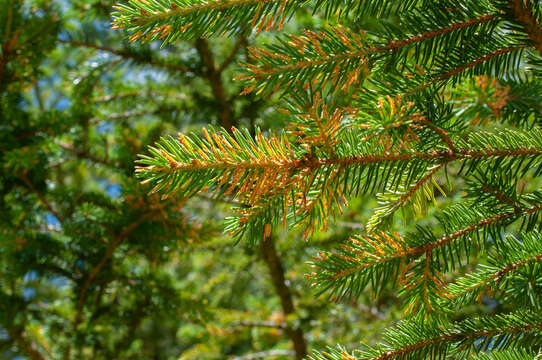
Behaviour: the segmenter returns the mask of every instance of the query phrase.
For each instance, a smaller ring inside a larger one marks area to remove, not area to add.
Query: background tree
[[[378,204],[363,231],[334,251],[324,252],[314,259],[310,279],[318,290],[340,300],[357,301],[368,288],[375,297],[395,288],[407,317],[386,332],[382,345],[365,345],[351,355],[341,347],[313,353],[315,359],[388,359],[453,358],[530,359],[539,354],[542,331],[540,274],[542,257],[540,176],[542,167],[542,132],[540,128],[540,70],[542,50],[541,2],[528,0],[446,1],[347,0],[343,1],[266,0],[174,1],[129,1],[118,6],[114,25],[130,32],[132,41],[161,40],[164,44],[216,35],[233,35],[252,27],[255,31],[280,30],[288,19],[305,9],[323,15],[330,27],[275,38],[265,45],[250,49],[251,57],[237,78],[245,82],[245,92],[263,96],[282,93],[291,122],[280,134],[209,128],[200,134],[163,138],[140,158],[137,175],[157,193],[170,197],[191,197],[206,191],[219,198],[234,198],[239,204],[225,226],[228,234],[266,244],[279,224],[301,228],[307,238],[328,227],[328,217],[341,213],[348,199],[377,193]],[[400,209],[405,220],[415,219],[415,226],[404,225],[393,216]],[[376,23],[365,28],[363,16],[375,16]]]

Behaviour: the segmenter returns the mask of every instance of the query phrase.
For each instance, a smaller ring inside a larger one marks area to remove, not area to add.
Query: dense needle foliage
[[[339,347],[312,353],[314,359],[379,359],[464,358],[519,359],[534,358],[542,344],[542,237],[541,214],[542,136],[541,125],[542,4],[531,0],[343,0],[173,0],[134,0],[118,4],[113,26],[131,32],[131,41],[171,43],[198,38],[277,30],[278,34],[262,46],[252,47],[236,78],[246,87],[243,93],[263,98],[281,96],[289,122],[283,131],[266,133],[224,128],[207,128],[195,134],[161,138],[140,160],[135,174],[165,199],[192,197],[203,192],[239,203],[226,223],[226,232],[238,239],[247,238],[250,243],[266,242],[280,226],[303,231],[306,239],[328,229],[328,223],[346,210],[349,199],[376,196],[378,203],[362,232],[332,251],[321,252],[314,260],[309,278],[318,292],[337,300],[357,301],[369,290],[376,299],[391,288],[400,296],[406,318],[385,332],[382,344],[363,346],[350,354]],[[320,26],[284,35],[288,21],[307,10],[323,19]],[[458,320],[457,311],[481,302],[492,302],[503,307],[494,313],[473,312]]]

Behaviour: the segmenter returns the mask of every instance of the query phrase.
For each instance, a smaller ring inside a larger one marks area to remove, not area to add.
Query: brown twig
[[[220,66],[217,71],[221,73],[230,65],[235,58],[239,50],[247,44],[247,40],[245,36],[240,34],[239,38],[228,56],[223,62]]]
[[[206,77],[211,87],[212,92],[216,100],[220,106],[219,119],[220,124],[228,131],[231,131],[232,127],[235,126],[237,121],[235,120],[231,102],[228,98],[225,90],[220,71],[216,67],[214,56],[210,48],[208,41],[200,38],[196,40],[196,44],[195,45],[204,67],[203,75]]]
[[[94,98],[93,101],[96,102],[109,102],[114,100],[140,96],[145,97],[156,97],[160,96],[161,97],[174,98],[178,100],[186,100],[188,99],[186,95],[181,93],[182,94],[175,93],[163,92],[151,90],[146,90],[142,91],[136,91],[121,93],[117,93],[110,95],[106,95]]]
[[[28,340],[22,330],[17,330],[10,328],[6,328],[9,336],[21,351],[31,358],[33,360],[47,360],[39,351],[35,349],[31,341]]]
[[[27,173],[21,173],[20,176],[23,181],[32,192],[38,197],[41,202],[56,218],[61,224],[64,224],[64,219],[53,207],[50,203],[41,192],[38,191],[31,182],[26,174]]]
[[[155,109],[140,111],[128,111],[121,113],[114,113],[104,118],[96,117],[89,120],[90,124],[94,125],[99,123],[103,121],[113,121],[120,120],[137,117],[148,115],[156,115],[162,113],[167,112],[171,109],[161,108],[157,108],[159,109]]]
[[[148,212],[140,217],[128,226],[120,233],[113,238],[100,262],[93,268],[87,277],[81,288],[76,308],[76,313],[73,322],[73,332],[76,332],[82,320],[82,313],[84,302],[85,302],[88,290],[91,284],[101,270],[107,263],[115,251],[122,243],[128,235],[151,216],[154,214],[152,212]],[[70,348],[69,344],[63,357],[69,360]]]
[[[101,163],[106,165],[110,165],[109,161],[105,159],[97,157],[91,154],[87,151],[82,150],[78,149],[75,148],[70,145],[60,141],[56,141],[54,142],[64,150],[69,152],[75,155],[79,158],[92,160],[93,161],[97,163]]]
[[[285,316],[295,313],[295,309],[291,292],[289,288],[286,284],[286,280],[284,274],[284,269],[276,249],[274,239],[271,235],[264,238],[261,244],[261,249],[263,258],[268,268],[276,292],[279,297],[283,311]],[[286,326],[285,330],[293,344],[296,355],[296,359],[303,359],[307,352],[307,346],[302,329]]]
[[[490,187],[484,184],[481,187],[482,190],[494,196],[499,200],[513,207],[517,210],[521,210],[521,205],[515,201],[514,201],[498,190]]]
[[[533,9],[533,5],[531,0],[512,0],[510,3],[512,13],[517,20],[522,23],[525,30],[529,38],[533,43],[537,51],[542,55],[542,28],[535,17],[533,15],[531,9]]]
[[[145,63],[153,66],[162,68],[177,72],[190,72],[190,69],[183,65],[171,64],[161,61],[154,59],[146,59],[137,55],[124,50],[119,50],[95,44],[86,42],[67,40],[59,39],[58,41],[61,43],[77,47],[82,47],[107,52],[125,59],[130,59],[141,63]]]
[[[268,328],[285,329],[286,327],[286,323],[282,322],[279,323],[275,321],[238,321],[230,324],[230,326],[235,327],[257,327]]]

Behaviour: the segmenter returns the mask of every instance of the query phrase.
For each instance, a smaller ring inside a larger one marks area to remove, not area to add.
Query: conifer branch
[[[359,16],[371,14],[384,16],[392,13],[404,11],[412,7],[416,1],[408,0],[398,2],[391,0],[338,0],[334,1],[322,0],[200,0],[193,1],[177,0],[166,2],[155,0],[144,1],[129,0],[127,4],[120,4],[114,7],[117,11],[113,14],[113,28],[120,29],[125,29],[132,33],[130,40],[154,41],[159,39],[166,43],[170,43],[182,39],[186,40],[195,38],[237,33],[244,33],[247,29],[252,28],[258,32],[276,29],[280,30],[285,22],[295,10],[310,3],[314,12],[322,11],[325,17],[331,17],[335,15],[345,16],[352,14]]]
[[[528,35],[529,39],[531,40],[539,54],[542,55],[542,27],[538,19],[534,15],[532,11],[533,9],[537,9],[538,5],[530,0],[510,0],[510,7],[514,16],[519,22],[523,24],[525,30]]]
[[[473,356],[471,360],[528,360],[537,359],[535,353],[526,349],[514,348],[512,349],[495,351],[488,353],[480,353]]]
[[[343,167],[369,164],[374,163],[420,161],[426,160],[431,161],[448,162],[456,160],[477,159],[483,159],[497,157],[517,157],[538,156],[542,155],[542,148],[533,148],[529,149],[515,149],[511,150],[491,149],[484,150],[458,149],[455,154],[447,150],[421,152],[413,151],[409,153],[405,152],[397,152],[382,154],[360,154],[342,158],[312,158],[292,159],[288,158],[268,159],[262,158],[257,161],[241,161],[236,163],[228,161],[230,159],[218,160],[211,162],[203,162],[198,160],[187,163],[180,162],[162,152],[159,154],[172,162],[160,166],[138,167],[139,174],[147,171],[151,173],[171,173],[179,171],[188,172],[215,169],[270,169],[275,168],[285,170],[291,170],[314,169],[327,166],[339,166]]]
[[[395,40],[389,41],[386,45],[375,47],[374,51],[396,50],[410,45],[418,43],[440,36],[462,29],[496,20],[497,15],[491,14],[487,14],[479,17],[462,21],[444,26],[438,29],[415,35],[406,38],[402,40]]]
[[[101,122],[106,121],[112,121],[121,120],[140,117],[148,115],[157,115],[163,113],[171,112],[171,109],[166,107],[160,107],[156,109],[152,109],[141,111],[128,111],[120,113],[115,113],[111,114],[104,118],[97,117],[89,119],[89,125],[95,125]]]
[[[482,64],[501,56],[527,48],[527,46],[517,46],[497,49],[488,54],[486,54],[467,63],[457,67],[444,73],[440,74],[434,76],[435,80],[440,81],[447,80],[467,70],[472,69]]]
[[[529,258],[509,264],[495,271],[490,271],[495,268],[485,269],[464,279],[458,279],[454,284],[450,285],[446,292],[452,295],[446,295],[445,302],[449,302],[455,306],[459,305],[457,299],[469,295],[476,294],[489,288],[496,288],[502,280],[504,278],[519,269],[531,263],[536,263],[542,260],[542,252]],[[475,283],[470,283],[471,279],[475,281]],[[453,288],[456,292],[451,292]]]
[[[164,92],[152,90],[144,90],[142,91],[119,92],[109,95],[105,95],[94,98],[92,102],[110,102],[114,100],[136,97],[163,97],[175,99],[180,101],[184,101],[188,99],[187,96],[181,93],[173,92]]]
[[[128,59],[141,64],[146,64],[160,68],[176,72],[180,72],[185,73],[190,71],[194,72],[194,69],[190,69],[183,65],[164,62],[163,60],[159,60],[152,58],[147,58],[143,56],[139,56],[134,52],[123,50],[119,50],[87,42],[67,40],[59,39],[58,42],[77,47],[82,47],[92,49],[109,53],[121,57],[119,58]]]
[[[365,39],[365,33],[357,34],[339,26],[332,30],[321,32],[317,32],[306,30],[303,36],[292,36],[288,39],[281,40],[280,44],[263,48],[251,48],[251,58],[258,61],[256,64],[245,64],[247,68],[247,74],[240,75],[237,79],[246,81],[247,85],[245,92],[271,93],[281,86],[291,86],[294,81],[303,85],[317,78],[320,86],[330,83],[335,87],[345,90],[351,85],[361,80],[370,73],[370,65],[376,57],[389,56],[394,57],[398,49],[421,44],[428,40],[451,34],[459,30],[485,24],[495,20],[497,16],[493,14],[487,14],[473,19],[466,19],[462,21],[418,34],[409,36],[401,40],[391,40],[381,45],[371,43]],[[458,73],[489,59],[489,57],[458,71]]]
[[[169,9],[165,8],[156,10],[152,13],[148,13],[143,7],[143,6],[134,1],[133,7],[140,5],[140,18],[136,20],[140,23],[151,22],[157,20],[167,19],[173,17],[185,17],[194,13],[213,11],[222,11],[231,8],[246,6],[260,6],[273,2],[277,3],[284,0],[212,0],[210,1],[201,1],[193,3],[183,4],[172,2]],[[124,8],[119,7],[119,10],[124,10]]]
[[[350,145],[346,140],[336,145],[331,156],[317,156],[294,144],[285,135],[265,137],[259,132],[254,140],[247,132],[233,131],[233,135],[212,130],[204,132],[204,137],[179,135],[179,141],[172,138],[165,139],[156,147],[150,147],[151,156],[142,156],[135,173],[145,182],[153,184],[152,192],[162,192],[164,197],[174,194],[185,197],[190,197],[201,191],[212,190],[217,194],[239,197],[239,202],[247,206],[237,209],[238,216],[231,219],[227,227],[228,234],[242,234],[248,225],[252,234],[256,234],[267,223],[276,223],[276,216],[282,217],[284,226],[287,217],[293,217],[296,224],[304,224],[314,231],[314,226],[319,223],[325,228],[328,214],[335,210],[331,206],[346,203],[346,196],[360,191],[361,182],[363,192],[397,181],[403,175],[397,168],[398,164],[412,166],[412,170],[421,171],[430,165],[441,166],[454,161],[462,161],[470,173],[483,164],[507,163],[515,167],[524,163],[518,159],[530,158],[534,161],[542,156],[542,138],[534,140],[522,133],[515,132],[485,133],[474,133],[456,144],[456,151],[446,150],[419,151],[403,148],[391,149],[376,142],[359,143],[353,132]]]
[[[55,209],[51,204],[40,191],[37,190],[31,182],[26,174],[27,173],[22,173],[20,174],[21,178],[26,185],[38,198],[41,202],[61,224],[64,224],[64,219]]]
[[[147,295],[134,307],[133,314],[128,324],[128,329],[121,339],[115,344],[114,351],[110,354],[111,358],[119,358],[119,354],[131,344],[134,338],[135,333],[145,318],[146,312],[145,310],[148,305],[150,301],[150,297],[151,296]]]
[[[374,292],[378,293],[382,285],[388,281],[394,282],[398,274],[404,274],[407,270],[407,264],[411,264],[420,256],[425,255],[426,259],[443,257],[447,267],[453,267],[455,262],[453,253],[457,248],[446,250],[455,241],[485,230],[508,224],[520,218],[526,218],[542,210],[542,203],[523,208],[519,211],[510,211],[487,217],[483,217],[472,223],[467,224],[437,239],[427,230],[420,227],[416,233],[410,234],[405,239],[397,234],[374,234],[350,239],[349,245],[343,245],[340,252],[321,253],[313,264],[319,270],[310,275],[322,292],[330,288],[340,297],[357,297],[367,285],[371,284]],[[464,245],[466,253],[471,244],[465,243]]]
[[[244,29],[249,25],[259,31],[281,28],[284,22],[298,5],[303,4],[307,0],[199,0],[195,1],[175,0],[169,3],[155,1],[145,2],[131,0],[126,4],[114,6],[118,10],[113,15],[113,28],[124,28],[133,33],[130,38],[131,41],[141,40],[148,41],[160,39],[167,43],[173,42],[179,39],[191,39],[216,34],[233,33]]]
[[[450,151],[454,152],[456,151],[455,146],[453,142],[450,137],[446,134],[446,131],[439,127],[425,120],[424,124],[436,133],[448,147]]]
[[[421,190],[426,186],[428,182],[432,181],[435,174],[445,166],[445,162],[435,166],[431,169],[422,177],[412,184],[410,184],[406,191],[396,193],[390,192],[379,195],[380,201],[379,201],[382,205],[375,209],[375,213],[368,222],[367,229],[370,231],[374,231],[379,224],[386,218],[394,214],[399,209],[404,206]]]
[[[129,234],[135,230],[143,223],[152,216],[155,215],[151,212],[147,212],[141,216],[135,221],[129,225],[121,232],[113,237],[113,238],[106,250],[104,255],[100,261],[90,272],[86,278],[80,289],[76,309],[76,313],[72,324],[74,333],[77,330],[82,320],[83,312],[83,308],[87,295],[88,289],[96,277],[112,256],[115,250],[119,247]],[[69,358],[69,346],[68,348],[65,357]]]
[[[306,99],[300,100],[304,105],[293,105],[288,109],[284,109],[283,112],[295,115],[295,121],[290,122],[286,129],[289,135],[296,138],[296,142],[310,146],[323,148],[328,156],[333,156],[335,152],[334,148],[338,141],[337,137],[345,115],[345,111],[329,103],[327,105],[322,98],[322,93],[316,92],[312,96],[308,95]]]
[[[87,151],[85,151],[82,149],[77,149],[70,145],[60,141],[56,141],[55,143],[61,148],[66,151],[71,153],[77,156],[77,158],[90,160],[96,163],[98,163],[106,165],[111,165],[111,164],[108,160],[104,158],[100,158],[91,154]]]
[[[542,321],[539,321],[531,323],[527,321],[523,322],[517,322],[519,323],[509,326],[504,326],[500,328],[477,330],[472,329],[470,332],[459,333],[455,331],[449,332],[445,332],[440,336],[428,339],[404,346],[397,349],[387,351],[376,357],[367,358],[365,359],[378,360],[382,360],[400,358],[410,353],[415,352],[423,348],[430,347],[441,343],[450,342],[454,342],[460,340],[465,340],[467,343],[472,342],[476,339],[496,336],[501,335],[505,336],[540,331],[542,330]]]
[[[482,184],[481,187],[482,190],[494,196],[500,201],[506,204],[511,206],[519,211],[521,209],[521,205],[516,201],[511,199],[497,189],[491,187],[485,184]]]
[[[417,319],[400,323],[396,329],[389,330],[386,337],[388,344],[360,350],[351,355],[340,349],[331,349],[327,352],[316,353],[312,360],[328,360],[337,359],[362,360],[415,359],[426,358],[434,358],[434,356],[456,356],[461,357],[474,352],[482,351],[492,343],[496,346],[491,350],[504,349],[511,344],[524,343],[526,347],[531,343],[538,344],[540,340],[540,332],[542,328],[542,320],[539,314],[532,312],[517,312],[508,314],[489,317],[482,317],[451,324],[441,321],[435,320],[428,322],[423,322]],[[477,339],[481,345],[476,346]]]

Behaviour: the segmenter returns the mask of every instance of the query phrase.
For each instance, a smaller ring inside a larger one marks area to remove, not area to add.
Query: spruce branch
[[[93,162],[102,164],[107,165],[111,165],[110,161],[109,160],[105,158],[101,158],[89,153],[89,152],[82,149],[77,149],[70,145],[66,143],[60,141],[56,141],[55,144],[56,144],[61,148],[66,151],[73,154],[78,158],[83,159],[87,159],[93,161]]]
[[[215,34],[231,34],[248,27],[256,28],[260,31],[281,28],[284,22],[299,5],[303,4],[307,0],[210,0],[206,1],[200,0],[195,1],[179,0],[168,2],[152,0],[146,2],[130,0],[127,4],[122,4],[115,6],[117,11],[113,15],[113,27],[118,29],[123,28],[133,33],[130,37],[131,41],[141,40],[145,42],[160,39],[167,43],[171,43],[181,39],[190,39],[209,36]]]
[[[525,234],[520,240],[514,237],[510,236],[494,251],[488,257],[488,261],[489,265],[482,265],[474,272],[456,280],[447,286],[441,298],[440,305],[452,309],[468,304],[479,299],[484,294],[490,294],[497,297],[497,291],[502,291],[504,297],[510,287],[508,283],[515,274],[529,266],[536,264],[542,260],[542,244],[540,234],[536,233]],[[539,303],[531,304],[535,308],[540,305]],[[540,302],[541,299],[535,299]]]
[[[114,235],[112,240],[106,250],[104,255],[100,261],[89,273],[80,289],[76,309],[76,313],[73,320],[72,326],[75,333],[77,331],[83,319],[83,309],[87,296],[88,290],[98,274],[108,262],[117,248],[119,247],[129,234],[135,230],[150,217],[154,215],[152,212],[148,212],[141,216],[134,222],[125,227],[123,231]],[[70,350],[69,345],[65,353],[65,358],[69,358]]]
[[[516,70],[519,64],[519,56],[522,50],[527,48],[527,46],[515,46],[511,47],[505,47],[494,50],[489,53],[483,54],[469,62],[460,65],[454,68],[432,76],[437,81],[443,81],[455,78],[462,73],[468,71],[473,74],[482,73],[492,73],[502,76],[504,69],[508,70]],[[493,60],[503,58],[501,63],[507,65],[505,69],[501,65]],[[513,67],[509,68],[508,67],[511,63]],[[464,54],[463,57],[460,61],[464,61]],[[483,66],[486,69],[479,69]],[[446,60],[442,59],[443,63]],[[488,68],[492,71],[487,71]]]
[[[165,92],[153,90],[149,89],[150,90],[137,90],[125,92],[119,92],[109,95],[105,95],[94,98],[92,101],[96,103],[105,102],[109,102],[113,101],[127,98],[140,97],[159,97],[170,98],[181,101],[185,101],[189,98],[185,94],[173,92]]]
[[[46,209],[50,211],[61,224],[64,224],[64,217],[60,215],[60,214],[52,205],[47,199],[41,192],[37,190],[28,177],[26,173],[21,173],[20,176],[23,181],[28,188],[36,195]]]
[[[483,353],[477,354],[472,357],[472,360],[527,360],[536,359],[536,353],[525,349],[517,348],[507,350],[495,351],[488,353]]]
[[[172,63],[159,59],[138,54],[137,52],[130,50],[120,50],[88,42],[69,40],[60,39],[57,41],[71,46],[87,48],[105,52],[115,55],[123,59],[131,60],[137,64],[149,65],[158,68],[162,68],[174,72],[181,73],[185,73],[190,71],[194,72],[194,69],[189,69],[186,65]]]
[[[498,158],[537,157],[542,155],[542,139],[537,136],[542,134],[541,130],[534,130],[528,133],[516,131],[503,131],[496,133],[484,132],[472,133],[469,139],[458,143],[456,151],[444,150],[433,150],[422,152],[411,150],[397,149],[379,153],[380,148],[369,142],[358,144],[359,152],[341,148],[344,155],[331,158],[320,158],[310,155],[299,156],[304,150],[295,147],[285,136],[264,138],[262,134],[258,133],[255,142],[247,132],[234,130],[234,137],[227,134],[204,130],[205,140],[195,136],[188,137],[179,133],[179,140],[164,138],[157,148],[149,147],[153,157],[142,155],[140,163],[148,166],[139,166],[137,170],[141,177],[147,178],[145,182],[156,182],[159,186],[154,192],[168,185],[170,190],[177,190],[167,184],[157,181],[165,177],[170,173],[195,172],[215,169],[220,172],[238,170],[243,171],[253,169],[261,170],[274,169],[287,172],[314,169],[329,166],[345,167],[375,163],[421,161],[430,161],[442,163],[460,160],[470,160]],[[363,151],[372,147],[374,151]],[[533,132],[538,135],[532,137]]]
[[[280,39],[280,43],[266,48],[250,48],[250,57],[255,62],[245,64],[248,73],[239,75],[236,79],[245,81],[246,85],[245,94],[253,91],[259,94],[270,94],[282,86],[302,86],[318,78],[319,87],[329,83],[334,87],[346,90],[350,85],[362,81],[369,73],[368,47],[365,34],[356,34],[340,25],[333,29],[321,32],[317,32],[306,30],[302,36],[296,36],[292,35],[288,38]]]
[[[303,35],[280,39],[278,44],[270,45],[265,48],[251,48],[251,58],[256,60],[256,64],[245,64],[247,68],[246,73],[237,77],[238,80],[243,80],[247,86],[245,92],[253,92],[268,94],[283,86],[291,86],[298,83],[304,85],[317,79],[318,86],[323,86],[329,84],[334,88],[339,88],[344,91],[352,85],[359,83],[369,75],[373,62],[397,61],[399,49],[404,49],[401,53],[407,53],[413,45],[415,50],[420,53],[434,49],[433,41],[458,32],[490,23],[498,17],[493,14],[486,14],[475,18],[467,18],[443,27],[434,26],[435,30],[424,31],[414,35],[403,35],[404,39],[394,40],[389,40],[385,42],[369,41],[364,33],[355,33],[339,25],[331,30],[317,32],[305,30]],[[442,49],[447,52],[457,44],[450,42],[447,48]],[[459,37],[453,36],[454,40]]]
[[[411,9],[415,6],[416,0],[333,0],[314,0],[310,3],[315,11],[322,11],[326,17],[330,18],[334,16],[341,18],[351,16],[355,19],[364,16],[371,16],[385,18],[393,15],[400,14]]]
[[[391,40],[382,46],[375,47],[375,51],[385,51],[387,50],[396,51],[401,48],[407,47],[409,45],[415,44],[451,33],[458,30],[490,22],[498,18],[496,14],[487,14],[474,18],[468,18],[462,21],[455,22],[437,29],[416,34],[401,40]]]
[[[190,197],[201,191],[208,189],[222,196],[231,195],[247,206],[236,209],[239,215],[228,222],[227,230],[233,234],[243,234],[245,226],[255,221],[259,224],[250,233],[261,231],[273,218],[282,218],[284,225],[287,217],[293,217],[296,224],[302,224],[313,231],[316,224],[325,229],[328,214],[333,213],[335,207],[345,203],[348,195],[371,191],[395,184],[406,172],[411,171],[411,178],[431,165],[437,166],[461,160],[467,174],[482,166],[509,166],[521,170],[525,165],[522,159],[530,159],[539,162],[542,154],[542,137],[533,139],[530,134],[514,131],[472,133],[470,137],[457,142],[456,151],[444,150],[417,151],[413,149],[398,148],[392,149],[376,141],[359,142],[355,131],[334,146],[332,155],[311,153],[303,147],[292,143],[285,135],[264,137],[259,131],[254,139],[245,131],[233,130],[233,135],[211,129],[204,131],[204,137],[179,135],[179,139],[168,138],[150,149],[151,156],[142,155],[136,170],[138,176],[145,182],[153,185],[153,192],[161,192],[166,197],[172,194],[184,197]]]
[[[530,40],[540,55],[542,55],[542,27],[540,23],[540,6],[537,1],[534,2],[530,0],[511,0],[509,3],[509,7],[514,18],[521,23]]]
[[[542,114],[540,97],[542,93],[539,80],[535,78],[518,83],[510,79],[504,80],[485,75],[481,75],[452,89],[452,99],[456,108],[456,113],[466,120],[470,121],[470,125],[485,125],[492,121],[529,128],[541,123]]]
[[[526,347],[539,345],[542,340],[539,333],[542,329],[542,319],[539,313],[526,311],[488,317],[481,317],[450,324],[441,320],[432,320],[427,322],[416,319],[399,323],[397,327],[389,330],[385,337],[388,344],[356,351],[351,356],[343,349],[330,349],[325,352],[315,354],[312,360],[327,360],[338,359],[361,360],[414,359],[424,358],[429,359],[437,359],[448,356],[464,357],[469,354],[483,351],[488,348],[494,350],[520,346]]]
[[[394,0],[311,0],[198,0],[194,1],[184,0],[174,0],[170,2],[155,0],[142,1],[130,0],[125,4],[119,4],[114,7],[117,11],[113,13],[113,28],[126,30],[132,33],[129,40],[134,41],[140,40],[145,41],[162,40],[164,44],[172,42],[216,35],[243,33],[248,29],[252,28],[259,32],[282,28],[284,22],[288,20],[296,9],[309,5],[315,13],[321,12],[328,18],[336,15],[345,16],[352,14],[357,17],[370,14],[383,16],[387,16],[404,11],[414,6],[415,0],[398,1]]]
[[[452,269],[459,260],[461,253],[469,254],[474,237],[481,232],[498,233],[500,229],[520,218],[526,218],[542,210],[542,203],[514,211],[501,212],[491,216],[480,216],[489,210],[484,207],[459,207],[440,219],[443,227],[451,231],[437,239],[429,229],[419,227],[417,231],[403,237],[398,234],[370,234],[353,238],[338,251],[321,253],[312,264],[317,270],[310,275],[320,292],[330,290],[338,298],[357,298],[367,286],[371,285],[373,292],[377,294],[386,283],[395,284],[396,278],[401,278],[400,274],[404,274],[408,271],[420,269],[416,263],[418,259],[440,260],[442,264],[432,263],[431,268],[437,271]],[[424,276],[423,266],[417,276]],[[461,213],[464,219],[458,219]]]
[[[434,199],[433,190],[430,185],[434,180],[434,175],[446,165],[444,163],[436,165],[427,171],[425,175],[413,182],[407,186],[403,185],[403,189],[394,191],[390,188],[387,193],[377,194],[379,205],[375,210],[373,215],[369,220],[366,227],[368,231],[373,232],[384,222],[398,210],[411,202],[416,209],[415,214],[422,214],[425,201]]]
[[[331,103],[325,102],[320,91],[313,94],[305,94],[306,96],[300,96],[295,100],[297,104],[292,103],[288,108],[281,111],[295,116],[294,120],[290,122],[286,128],[289,135],[296,139],[296,142],[300,143],[307,147],[321,148],[329,156],[334,155],[336,145],[339,132],[343,127],[343,121],[345,117],[345,111]]]

